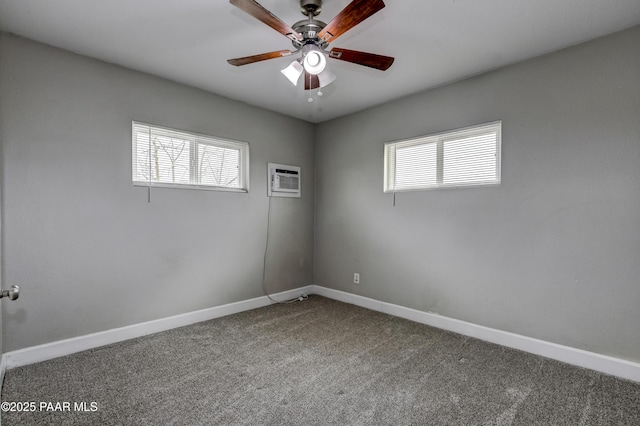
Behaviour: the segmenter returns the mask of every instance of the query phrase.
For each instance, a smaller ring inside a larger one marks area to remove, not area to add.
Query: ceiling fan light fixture
[[[290,65],[280,71],[294,86],[297,86],[297,83],[304,70],[302,65],[297,61],[299,60],[294,60]]]
[[[328,69],[326,69],[318,75],[319,84],[319,88],[322,88],[330,84],[336,79],[336,75]]]
[[[326,67],[326,56],[314,45],[315,49],[310,49],[304,56],[303,64],[306,71],[311,74],[316,75],[320,74]]]

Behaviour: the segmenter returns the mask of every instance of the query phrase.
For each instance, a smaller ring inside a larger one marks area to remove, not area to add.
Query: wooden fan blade
[[[318,37],[325,40],[327,42],[331,42],[347,31],[385,7],[383,0],[353,0],[350,4],[345,7],[337,16],[318,33]]]
[[[310,90],[315,89],[320,87],[320,83],[318,75],[314,75],[309,73],[305,71],[304,73],[305,89],[306,90]]]
[[[268,10],[255,1],[253,0],[230,0],[230,3],[243,11],[261,21],[292,40],[302,40],[302,35],[298,33],[289,26],[274,15]]]
[[[228,63],[235,66],[239,66],[253,63],[261,61],[283,57],[289,56],[293,54],[293,52],[289,50],[282,50],[255,55],[227,60]]]
[[[388,69],[394,62],[394,58],[386,56],[364,52],[338,48],[333,48],[329,53],[329,57],[377,69],[384,71]]]

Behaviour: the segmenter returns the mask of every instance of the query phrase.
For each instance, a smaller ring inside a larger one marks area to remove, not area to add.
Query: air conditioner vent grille
[[[297,190],[299,189],[299,180],[298,176],[293,177],[285,176],[279,176],[279,184],[280,188],[284,189]]]

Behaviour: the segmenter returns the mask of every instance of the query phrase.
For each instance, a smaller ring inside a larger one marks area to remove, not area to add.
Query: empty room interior
[[[274,0],[162,1],[0,0],[0,107],[1,229],[0,372],[2,424],[640,424],[640,2],[636,0],[487,0]]]

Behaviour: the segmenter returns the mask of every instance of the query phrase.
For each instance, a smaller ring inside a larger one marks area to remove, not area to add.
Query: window
[[[147,186],[186,187],[248,192],[248,183],[249,147],[247,143],[232,141],[160,127],[133,121],[132,126],[132,178],[134,184]]]
[[[392,192],[433,188],[499,184],[500,180],[501,120],[491,123],[400,141],[386,143],[384,150],[384,192]]]

